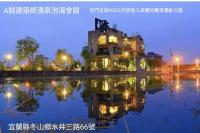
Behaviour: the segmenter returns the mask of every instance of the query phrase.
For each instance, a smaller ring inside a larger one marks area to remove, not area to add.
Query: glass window
[[[118,43],[118,41],[117,37],[116,37],[112,35],[110,36],[109,37],[109,43]]]
[[[98,44],[103,45],[101,44],[106,44],[107,40],[106,36],[104,35],[102,35],[98,37]]]

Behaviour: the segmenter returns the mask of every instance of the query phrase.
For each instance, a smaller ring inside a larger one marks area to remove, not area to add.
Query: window
[[[106,44],[107,40],[106,36],[104,35],[102,35],[98,37],[98,44],[102,45],[105,44]]]
[[[109,43],[118,43],[118,41],[117,37],[116,37],[112,35],[110,36],[109,37]]]
[[[102,64],[104,68],[107,68],[109,64],[109,62],[108,58],[103,58],[102,60]]]

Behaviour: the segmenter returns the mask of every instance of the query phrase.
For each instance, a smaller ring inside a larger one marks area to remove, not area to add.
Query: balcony
[[[97,50],[96,55],[100,56],[101,55],[109,55],[109,52],[108,51],[104,51],[102,52],[98,51]]]
[[[113,48],[113,54],[118,55],[122,54],[122,52],[121,48]]]

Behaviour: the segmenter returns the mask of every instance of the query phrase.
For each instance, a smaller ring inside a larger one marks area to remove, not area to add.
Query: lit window
[[[103,80],[103,85],[102,90],[104,91],[108,91],[109,89],[109,85],[107,80],[105,80],[104,82]]]
[[[140,61],[140,65],[141,69],[145,69],[146,67],[145,59],[141,59]]]
[[[109,112],[112,114],[114,114],[118,112],[118,106],[112,106],[110,107],[109,108]]]
[[[102,64],[104,68],[107,68],[109,64],[109,62],[108,58],[103,58],[102,60]]]
[[[117,37],[111,35],[110,37],[109,35],[109,43],[118,43],[118,41]]]
[[[100,35],[102,36],[99,36],[98,40],[98,44],[103,45],[101,44],[106,44],[107,40],[106,36],[104,35]]]
[[[99,110],[101,114],[106,114],[107,113],[107,109],[106,105],[99,105]]]

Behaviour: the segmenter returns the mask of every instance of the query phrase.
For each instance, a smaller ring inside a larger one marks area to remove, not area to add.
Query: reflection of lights
[[[63,91],[62,92],[62,93],[64,97],[64,99],[66,99],[67,93],[67,91],[65,87]]]
[[[146,64],[145,59],[141,59],[140,61],[140,65],[141,69],[145,69],[146,68]]]
[[[27,87],[31,86],[30,85],[30,84],[27,80],[25,83],[26,88]]]
[[[114,114],[118,112],[118,106],[112,106],[110,107],[109,108],[109,112],[112,114]]]
[[[68,95],[67,94],[67,92],[65,88],[62,93],[63,93],[64,96]]]
[[[101,114],[106,114],[107,113],[107,109],[106,105],[99,105],[99,110]]]
[[[145,98],[142,98],[141,101],[142,104],[145,103]]]
[[[196,87],[199,88],[199,75],[197,73],[196,80]]]
[[[124,94],[124,98],[127,99],[129,98],[130,94],[128,90],[125,90]]]
[[[13,85],[15,88],[19,88],[20,86],[20,84],[18,83],[13,83]]]
[[[57,84],[57,82],[53,80],[52,82],[51,80],[51,84],[55,87]]]
[[[10,92],[8,92],[4,95],[9,99],[12,97],[12,93]]]
[[[141,89],[145,90],[146,84],[145,78],[142,78],[140,82],[141,88]]]
[[[125,104],[125,111],[128,111],[129,109],[129,105],[127,104]]]
[[[179,74],[177,74],[176,77],[176,81],[175,88],[177,92],[180,90],[181,86],[180,85]]]

